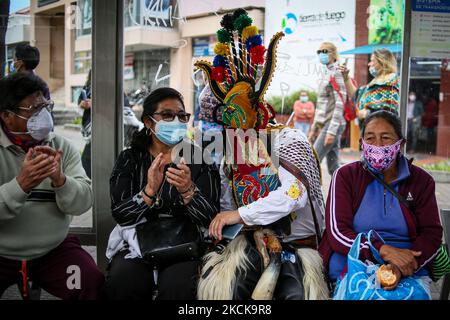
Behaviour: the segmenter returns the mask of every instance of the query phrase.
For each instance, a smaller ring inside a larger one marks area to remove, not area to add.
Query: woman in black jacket
[[[216,166],[203,163],[194,163],[192,155],[202,151],[184,139],[190,115],[185,110],[182,95],[177,91],[170,88],[155,89],[145,100],[142,120],[146,127],[135,135],[130,148],[123,151],[116,162],[110,181],[110,188],[113,216],[118,224],[111,234],[107,252],[110,262],[105,290],[109,299],[152,299],[191,299],[195,299],[199,261],[178,261],[168,266],[158,266],[144,259],[138,239],[147,235],[139,234],[141,230],[138,226],[148,221],[170,217],[188,217],[187,221],[198,227],[199,233],[206,228],[219,210],[220,178]],[[171,236],[167,234],[158,234],[157,237]],[[176,160],[175,156],[182,156],[181,160]]]

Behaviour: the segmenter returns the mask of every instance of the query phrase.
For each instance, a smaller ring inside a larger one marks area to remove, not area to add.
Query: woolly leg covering
[[[234,288],[235,288],[237,271],[245,272],[250,263],[245,253],[248,242],[244,235],[240,235],[230,242],[221,254],[214,252],[209,253],[203,257],[204,263],[201,271],[201,275],[198,286],[198,291],[197,296],[199,300],[233,300]]]
[[[326,283],[325,278],[325,273],[323,269],[323,262],[317,250],[306,248],[297,249],[297,253],[301,260],[303,268],[304,273],[303,284],[305,291],[305,300],[326,300],[330,299],[329,290]]]

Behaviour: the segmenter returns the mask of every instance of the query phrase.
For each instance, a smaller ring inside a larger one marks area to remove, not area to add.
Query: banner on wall
[[[450,0],[412,0],[411,43],[411,57],[422,57],[443,59],[450,58]]]
[[[277,68],[267,94],[269,96],[288,95],[299,89],[316,90],[318,86],[318,81],[323,75],[324,67],[320,64],[316,53],[321,43],[326,41],[334,43],[338,48],[338,52],[353,49],[355,45],[355,0],[344,0],[340,1],[330,0],[315,1],[307,0],[267,0],[265,14],[265,35],[264,39],[267,46],[274,33],[281,31],[285,32],[285,37],[280,41],[277,52]],[[354,59],[351,55],[347,65],[353,71]]]
[[[402,42],[404,19],[404,0],[371,0],[369,9],[368,10],[369,16],[368,27],[369,31],[368,38],[368,44],[398,44]]]
[[[207,57],[214,56],[214,47],[217,42],[217,37],[214,35],[207,37],[201,37],[193,38],[193,57]]]
[[[131,80],[135,79],[134,64],[134,53],[130,53],[126,54],[124,62],[124,72],[123,76],[124,80]]]

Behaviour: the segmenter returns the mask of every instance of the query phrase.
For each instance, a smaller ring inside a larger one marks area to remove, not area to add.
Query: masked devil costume
[[[277,33],[272,39],[267,50],[262,43],[262,37],[245,10],[240,9],[223,17],[221,24],[223,28],[217,32],[219,43],[216,44],[214,62],[199,61],[195,65],[206,73],[213,95],[222,103],[222,122],[226,130],[225,139],[225,153],[222,169],[223,175],[221,211],[237,209],[246,225],[240,235],[230,242],[219,244],[214,251],[205,256],[198,288],[198,299],[327,299],[328,293],[322,270],[322,261],[316,249],[322,233],[324,205],[320,184],[320,168],[312,148],[306,137],[299,131],[274,124],[275,112],[263,99],[275,69],[276,47],[284,33]],[[271,159],[273,155],[279,158],[280,167]],[[273,143],[262,143],[266,140]]]

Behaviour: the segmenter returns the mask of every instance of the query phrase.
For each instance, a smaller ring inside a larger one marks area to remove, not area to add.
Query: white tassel
[[[326,300],[330,299],[330,295],[329,290],[324,277],[323,262],[317,250],[306,248],[302,248],[297,250],[298,255],[301,259],[304,272],[303,285],[304,286],[305,300]]]
[[[200,280],[198,286],[197,296],[199,300],[232,300],[236,278],[236,271],[239,270],[245,273],[251,263],[245,253],[245,249],[248,243],[244,235],[240,235],[230,242],[221,254],[214,252],[208,253],[204,258],[205,262],[202,268]],[[209,270],[209,273],[205,279],[201,278]]]

